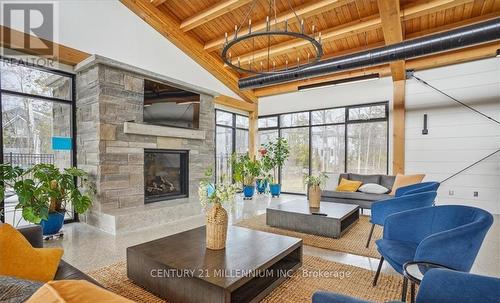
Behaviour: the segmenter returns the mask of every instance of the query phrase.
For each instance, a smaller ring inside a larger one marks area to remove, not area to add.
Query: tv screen
[[[145,79],[144,82],[144,107],[143,120],[145,123],[164,126],[199,129],[199,123],[200,95],[195,93],[174,87],[166,84]]]

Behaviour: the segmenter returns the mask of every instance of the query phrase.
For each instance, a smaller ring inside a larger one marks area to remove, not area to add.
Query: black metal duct
[[[398,60],[404,60],[473,45],[493,41],[500,39],[500,18],[496,18],[491,20],[441,33],[436,34],[414,39],[395,44],[357,53],[321,61],[316,64],[295,72],[285,72],[278,74],[253,76],[239,80],[239,89],[250,89],[303,79],[324,75],[346,70],[382,64]]]

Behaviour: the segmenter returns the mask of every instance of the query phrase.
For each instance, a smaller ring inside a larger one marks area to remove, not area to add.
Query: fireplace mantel
[[[145,135],[149,136],[166,137],[181,138],[192,139],[205,140],[206,132],[202,130],[188,129],[172,127],[164,126],[151,125],[132,122],[124,122],[124,133],[129,134]]]

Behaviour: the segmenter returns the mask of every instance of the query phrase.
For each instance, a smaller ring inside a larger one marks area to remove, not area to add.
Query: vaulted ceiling
[[[276,0],[277,21],[282,22],[287,19],[290,29],[297,30],[299,25],[288,5],[292,5],[300,19],[304,19],[306,32],[311,32],[313,24],[317,32],[321,32],[324,52],[323,59],[360,51],[398,42],[498,17],[500,16],[500,0],[403,0],[399,1],[395,0]],[[257,97],[296,90],[298,85],[306,83],[313,83],[346,77],[368,72],[377,72],[383,75],[391,74],[395,80],[404,76],[404,70],[410,66],[417,69],[448,64],[490,56],[500,47],[499,42],[472,48],[467,52],[442,54],[428,58],[415,59],[408,62],[401,61],[357,71],[353,71],[248,91],[239,90],[237,84],[239,78],[247,76],[236,72],[223,64],[220,55],[226,31],[231,40],[236,25],[244,21],[252,0],[120,0],[128,7],[239,95],[247,102],[255,102]],[[311,51],[308,45],[297,39],[280,37],[271,40],[272,48],[267,49],[267,40],[255,39],[250,43],[242,43],[234,49],[233,58],[239,57],[243,63],[251,58],[256,61],[269,55],[278,67],[284,65],[287,60],[296,60],[297,56],[301,62],[306,62]],[[264,29],[269,7],[269,0],[258,0],[251,15],[253,32]],[[241,32],[247,32],[244,25]]]

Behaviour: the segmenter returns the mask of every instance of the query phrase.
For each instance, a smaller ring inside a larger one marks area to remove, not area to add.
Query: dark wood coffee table
[[[307,199],[298,199],[267,208],[266,213],[266,224],[270,226],[301,232],[328,237],[339,238],[359,220],[359,206],[357,205],[329,202],[320,202],[320,208],[309,208]],[[326,216],[312,214],[315,212],[324,213]]]
[[[302,265],[302,240],[295,238],[257,231],[239,227],[229,226],[226,249],[218,251],[205,249],[205,227],[198,228],[127,248],[127,276],[137,284],[156,295],[173,303],[178,302],[257,302],[279,285]]]

